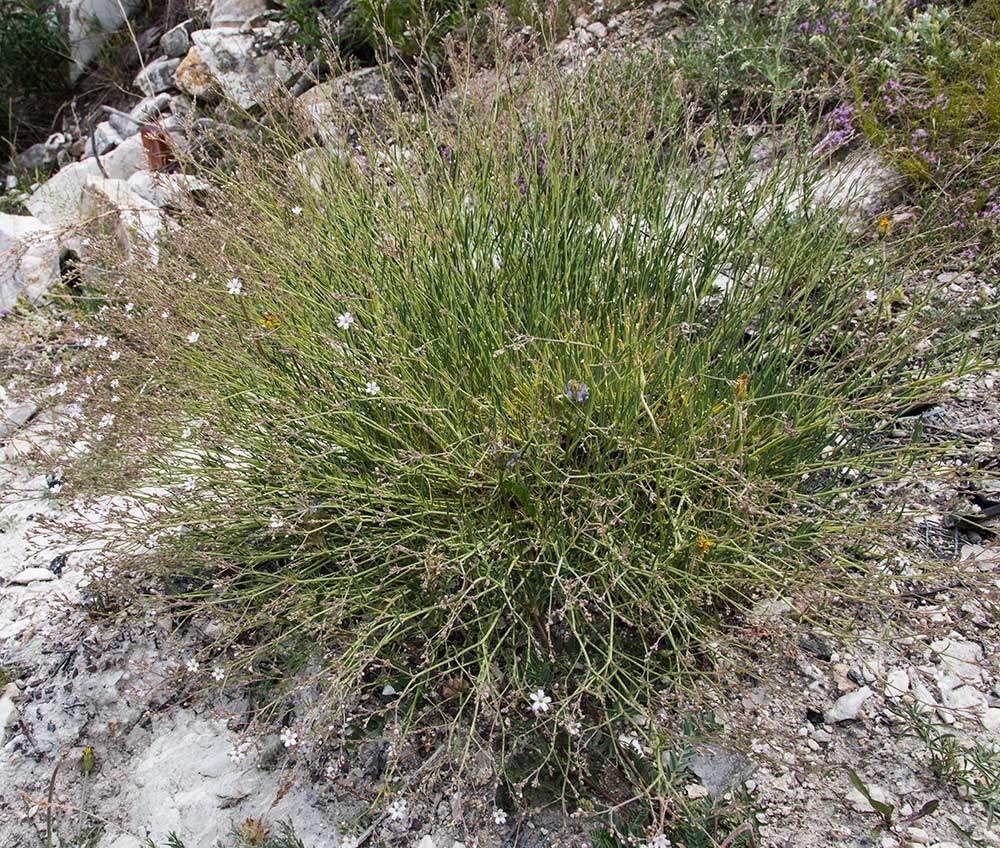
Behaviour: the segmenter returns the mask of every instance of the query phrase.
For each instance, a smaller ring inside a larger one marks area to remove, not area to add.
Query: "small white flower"
[[[192,435],[192,431],[190,427],[185,427],[181,432],[181,438],[185,440],[190,439],[191,435]]]
[[[548,711],[552,703],[552,699],[540,688],[530,693],[531,709],[536,715]]]
[[[358,848],[359,841],[357,837],[347,834],[345,834],[341,839],[339,848]]]
[[[111,361],[118,361],[121,356],[121,352],[116,350],[110,353],[109,356]]]
[[[228,754],[231,761],[238,764],[245,760],[251,747],[251,743],[248,741],[242,741]]]
[[[121,400],[120,396],[116,395],[112,395],[110,399],[111,403],[117,403]]]
[[[182,488],[187,491],[193,491],[196,486],[196,481],[194,477],[188,477],[183,484]]]
[[[653,837],[648,843],[644,843],[640,848],[670,848],[672,842],[662,832]]]
[[[341,329],[346,330],[350,329],[351,325],[354,323],[355,319],[351,312],[346,312],[337,317],[337,326]]]
[[[196,673],[199,669],[199,664],[196,658],[192,657],[186,661],[185,666],[188,672],[192,673]]]
[[[495,823],[501,825],[506,824],[507,820],[507,814],[504,810],[500,809],[496,809],[493,814],[493,818]]]
[[[57,363],[53,368],[53,376],[58,376],[62,373],[63,367],[62,363]]]
[[[379,394],[381,390],[378,383],[374,381],[368,381],[366,384],[366,393],[369,395],[374,396]]]
[[[133,311],[134,307],[134,303],[130,302],[127,302],[124,308],[126,313],[130,313]]]
[[[109,339],[107,336],[99,335],[94,342],[94,348],[102,348],[107,346]]]
[[[286,728],[281,731],[280,736],[281,741],[286,748],[291,748],[296,747],[299,743],[298,734],[290,728]]]
[[[98,425],[99,429],[104,429],[111,426],[114,422],[115,418],[115,414],[105,414],[101,419]]]
[[[272,514],[269,524],[270,529],[275,530],[279,530],[282,526],[282,521],[280,517],[276,514]]]
[[[186,339],[189,344],[193,344],[197,342],[199,338],[199,333],[195,331],[191,331],[186,338]]]
[[[302,213],[302,207],[296,206],[291,208],[291,214],[299,217]]]
[[[398,799],[390,804],[387,809],[387,814],[390,820],[395,821],[404,821],[408,815],[408,805],[406,799]]]
[[[159,316],[163,319],[167,319],[171,316],[170,315],[169,311],[163,310],[165,311],[161,312],[161,316]]]
[[[573,737],[576,737],[580,735],[582,731],[582,726],[580,722],[575,720],[570,719],[565,722],[565,728],[568,734]]]
[[[68,388],[68,384],[65,380],[54,387],[53,392],[57,395],[63,395],[67,392]]]
[[[242,293],[242,281],[238,278],[234,277],[227,282],[227,292],[232,295],[238,295]]]
[[[109,384],[112,389],[117,389],[120,384],[120,380],[116,378],[111,380]]]
[[[212,678],[219,682],[223,681],[225,677],[225,672],[223,668],[219,666],[214,666],[212,673]]]

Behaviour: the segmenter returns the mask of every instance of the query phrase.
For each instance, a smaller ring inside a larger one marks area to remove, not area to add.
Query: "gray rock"
[[[982,680],[983,674],[982,666],[983,654],[981,646],[971,641],[952,638],[946,638],[933,641],[930,645],[931,651],[945,668],[951,673],[968,682],[978,683]]]
[[[71,65],[70,80],[75,81],[95,58],[109,35],[120,29],[128,18],[136,14],[143,5],[142,0],[58,0],[59,19],[64,39],[68,46]]]
[[[24,569],[12,577],[9,582],[14,585],[27,585],[36,582],[45,582],[55,580],[56,576],[52,572],[45,568],[39,567],[29,567]]]
[[[4,410],[0,414],[0,440],[6,439],[32,419],[38,410],[38,405],[30,401],[26,401]]]
[[[169,109],[172,101],[170,95],[165,92],[142,99],[128,113],[130,120],[121,115],[111,114],[108,121],[122,139],[128,138],[139,132],[139,122],[150,122]]]
[[[830,709],[824,713],[824,720],[829,724],[833,724],[857,719],[864,704],[873,693],[867,685],[857,690],[841,696]]]
[[[34,302],[59,279],[59,244],[51,227],[31,216],[17,216],[0,213],[0,311],[11,310],[19,296],[23,295]],[[4,422],[0,419],[0,434],[4,433]]]
[[[9,683],[0,697],[0,741],[4,736],[4,731],[6,727],[16,715],[16,708],[13,701],[13,693],[16,692],[16,687]]]
[[[380,68],[373,67],[356,70],[311,88],[296,99],[296,105],[315,127],[317,133],[324,143],[342,143],[344,138],[336,123],[338,114],[381,103],[389,97],[390,92]]]
[[[57,162],[56,152],[49,150],[44,143],[36,143],[19,154],[16,160],[17,168],[33,173],[41,171],[50,172],[55,169]]]
[[[157,242],[164,225],[162,216],[157,207],[132,191],[126,181],[117,179],[90,178],[83,189],[81,199],[81,213],[85,216],[100,217],[114,228],[114,233],[122,247],[128,251],[130,256],[142,256],[151,264],[157,264],[159,253]]]
[[[690,768],[712,796],[718,797],[748,780],[756,772],[757,767],[751,760],[741,753],[730,751],[712,745],[695,755],[691,762]]]
[[[133,84],[148,97],[167,91],[175,87],[175,81],[174,76],[181,60],[177,58],[162,57],[149,64],[136,76]]]
[[[275,34],[270,27],[244,32],[231,27],[197,31],[192,36],[198,55],[225,96],[241,107],[249,108],[259,103],[275,85],[286,82],[293,74],[292,69],[266,47],[273,42]],[[196,94],[188,88],[189,93]]]
[[[209,184],[193,175],[140,171],[132,175],[127,182],[129,189],[149,203],[159,208],[171,208],[180,209],[193,207],[192,194],[209,190]]]
[[[84,151],[84,158],[104,154],[122,142],[123,138],[115,129],[109,121],[103,121],[95,126],[93,133],[86,141]]]
[[[101,165],[109,178],[124,180],[147,165],[147,156],[140,137],[136,135],[126,140],[102,158],[100,165],[92,158],[69,164],[38,188],[26,202],[27,209],[42,223],[57,227],[72,226],[80,222],[80,201],[83,188],[91,178],[102,178]]]
[[[212,28],[229,27],[240,27],[267,11],[267,5],[266,0],[212,0],[210,14],[210,24]]]
[[[185,56],[190,48],[190,34],[194,27],[193,21],[189,19],[164,33],[160,40],[160,48],[167,57],[178,58]]]

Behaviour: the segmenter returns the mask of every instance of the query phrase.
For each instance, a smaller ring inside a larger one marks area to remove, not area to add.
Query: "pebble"
[[[27,585],[34,582],[50,581],[56,579],[56,575],[47,568],[39,567],[30,567],[24,569],[20,572],[10,579],[10,583],[16,585]]]
[[[910,683],[909,676],[906,670],[901,668],[893,668],[887,675],[884,693],[886,698],[896,698],[910,690]]]
[[[842,695],[829,710],[824,713],[824,719],[829,725],[845,721],[856,720],[865,702],[873,693],[869,686],[865,686],[855,691]]]

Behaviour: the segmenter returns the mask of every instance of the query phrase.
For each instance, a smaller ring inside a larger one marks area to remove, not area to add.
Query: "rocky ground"
[[[113,498],[92,496],[72,478],[89,473],[85,443],[68,448],[56,435],[71,407],[60,394],[60,367],[72,360],[75,343],[59,305],[24,306],[59,288],[73,261],[86,261],[86,245],[76,229],[95,215],[114,215],[125,236],[140,243],[167,227],[198,185],[178,174],[160,173],[136,122],[153,122],[180,145],[193,142],[192,101],[222,96],[250,106],[267,82],[293,78],[279,56],[263,48],[274,27],[253,4],[217,3],[205,29],[186,22],[159,36],[160,53],[136,79],[139,98],[127,119],[113,113],[85,139],[53,138],[30,154],[61,165],[53,178],[23,195],[28,215],[0,215],[0,350],[4,356],[0,405],[0,844],[14,848],[51,844],[131,848],[150,836],[161,845],[172,830],[190,847],[226,844],[233,826],[290,820],[306,846],[370,843],[452,848],[453,843],[531,846],[585,844],[587,827],[549,812],[499,823],[476,797],[487,790],[470,782],[467,795],[447,793],[416,762],[398,790],[409,806],[399,821],[378,813],[367,828],[358,825],[368,763],[317,772],[305,749],[276,734],[258,740],[243,737],[243,695],[219,673],[192,660],[206,623],[178,632],[166,616],[111,608],[89,582],[116,530],[108,516]],[[939,563],[934,580],[898,590],[889,603],[845,605],[836,624],[816,625],[809,597],[762,600],[739,655],[757,666],[753,676],[735,670],[732,682],[705,698],[722,727],[703,745],[686,792],[692,798],[748,791],[763,846],[1000,846],[1000,828],[993,829],[984,800],[1000,805],[1000,606],[1000,550],[992,535],[947,517],[982,508],[996,491],[996,472],[985,470],[977,480],[979,501],[958,494],[967,479],[911,479],[912,544]],[[962,467],[994,455],[1000,416],[999,372],[963,381],[922,419],[927,432],[945,428],[968,444]],[[892,175],[870,157],[833,170],[826,181],[826,201],[866,214],[891,202]],[[559,48],[566,62],[580,61],[597,48],[655,31],[656,3],[649,18],[616,16],[607,24],[583,19]],[[325,111],[352,99],[382,96],[369,68],[302,93],[302,105],[322,130]],[[937,282],[957,294],[984,282],[951,277]],[[69,530],[84,521],[90,529],[84,542]],[[47,838],[50,820],[59,839]]]

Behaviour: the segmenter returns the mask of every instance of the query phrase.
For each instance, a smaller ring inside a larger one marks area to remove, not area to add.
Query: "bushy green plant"
[[[30,101],[33,97],[51,95],[65,86],[65,47],[60,37],[54,9],[49,4],[35,0],[0,0],[0,145],[7,146],[15,143],[21,123],[30,123],[35,107]]]
[[[600,759],[600,781],[663,787],[667,774],[653,717],[677,676],[710,662],[710,640],[760,596],[807,581],[848,580],[853,540],[877,534],[878,524],[852,497],[886,468],[901,468],[911,448],[887,437],[897,413],[932,392],[937,379],[916,351],[934,329],[919,325],[920,309],[891,308],[867,259],[876,248],[853,245],[842,222],[810,203],[809,161],[795,157],[766,172],[732,148],[726,168],[702,161],[682,130],[676,96],[658,88],[664,57],[654,54],[596,64],[580,77],[544,65],[499,87],[495,99],[445,99],[440,113],[380,115],[378,134],[361,126],[355,156],[303,154],[293,138],[245,148],[235,172],[208,174],[220,188],[204,211],[162,249],[157,268],[128,268],[110,295],[129,307],[104,311],[131,349],[137,392],[100,426],[122,428],[132,408],[144,439],[150,482],[173,493],[135,526],[142,555],[120,567],[151,569],[150,537],[172,586],[222,625],[221,660],[286,691],[311,684],[313,711],[296,715],[297,732],[325,738],[329,727],[404,733],[415,726],[464,724],[475,743],[495,745],[511,782],[579,792],[589,760]],[[314,658],[282,679],[284,657]]]

